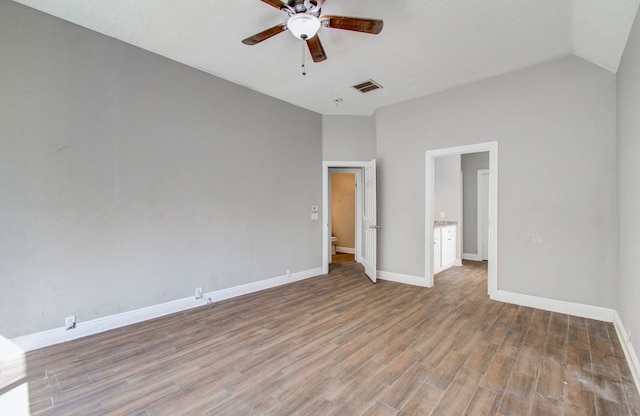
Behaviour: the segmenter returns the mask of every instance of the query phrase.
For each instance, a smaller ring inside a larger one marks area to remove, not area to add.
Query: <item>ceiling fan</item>
[[[371,34],[379,34],[384,26],[382,20],[337,16],[320,16],[323,0],[288,0],[286,3],[280,0],[260,0],[263,2],[284,12],[289,16],[287,22],[282,23],[247,38],[241,42],[247,45],[254,45],[285,31],[288,30],[297,38],[305,41],[314,62],[321,62],[327,59],[324,49],[317,34],[321,26]]]

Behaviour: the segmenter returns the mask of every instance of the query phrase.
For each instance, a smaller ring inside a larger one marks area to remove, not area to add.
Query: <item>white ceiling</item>
[[[307,76],[301,74],[302,43],[286,31],[255,46],[245,46],[240,40],[286,20],[286,14],[258,0],[135,0],[15,0],[34,8],[255,90],[322,114],[370,115],[380,107],[504,73],[569,54],[575,54],[612,72],[616,72],[640,0],[410,0],[398,1],[376,0],[327,0],[322,9],[323,14],[383,19],[385,24],[382,33],[376,36],[321,27],[319,35],[329,59],[314,65],[307,51]],[[385,88],[364,95],[350,86],[372,78]],[[338,106],[334,101],[338,98],[343,100]]]

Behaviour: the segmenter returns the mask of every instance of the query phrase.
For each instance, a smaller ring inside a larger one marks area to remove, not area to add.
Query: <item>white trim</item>
[[[216,291],[205,294],[204,298],[210,297],[215,301],[224,300],[244,295],[275,287],[318,276],[323,274],[321,268],[317,268],[293,273],[288,277],[285,275],[229,288]]]
[[[63,327],[22,336],[11,339],[12,342],[26,352],[77,339],[140,322],[205,305],[209,297],[215,302],[271,288],[317,276],[322,274],[322,267],[308,270],[294,273],[289,278],[285,275],[242,285],[205,293],[202,299],[196,299],[192,297],[180,299],[131,311],[129,311],[84,322],[79,322],[75,329],[66,331]]]
[[[462,258],[463,260],[478,261],[482,261],[481,257],[482,256],[478,254],[464,253],[463,252]]]
[[[640,395],[640,362],[631,342],[626,339],[627,331],[617,311],[613,309],[569,302],[538,297],[510,292],[499,290],[490,299],[505,302],[560,313],[608,322],[613,322],[619,340],[635,384],[636,388]]]
[[[483,249],[485,244],[482,237],[483,217],[482,219],[481,201],[482,197],[481,190],[483,187],[481,186],[482,182],[482,177],[485,175],[490,175],[490,169],[482,169],[477,171],[477,182],[476,187],[477,199],[476,203],[477,223],[476,229],[477,235],[477,250],[479,261],[483,261]]]
[[[434,190],[435,157],[482,152],[489,151],[489,157],[489,241],[488,254],[489,258],[487,290],[489,295],[493,296],[498,290],[498,141],[434,150],[425,151],[425,273],[426,287],[432,287],[434,283],[433,256],[433,249],[432,251],[434,214],[433,210]]]
[[[615,311],[614,319],[613,323],[628,364],[638,392],[640,395],[640,362],[631,342],[627,340],[627,336],[626,338],[627,331],[617,311]]]
[[[454,262],[454,266],[462,266],[462,257],[464,242],[464,183],[462,167],[462,160],[461,155],[458,157],[459,179],[459,194],[458,199],[459,203],[458,210],[458,221],[456,229],[456,259]]]
[[[560,313],[608,322],[613,322],[615,313],[613,309],[576,303],[539,297],[499,290],[490,297],[494,300],[524,306]]]
[[[344,247],[340,246],[336,246],[336,251],[340,253],[355,254],[355,248]]]
[[[378,270],[377,274],[377,278],[383,280],[423,287],[426,287],[424,278],[420,276],[407,275],[389,272]]]

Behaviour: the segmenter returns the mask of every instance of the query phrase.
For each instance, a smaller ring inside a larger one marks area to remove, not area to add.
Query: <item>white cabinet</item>
[[[434,228],[434,240],[433,251],[434,265],[433,263],[434,274],[446,269],[454,265],[456,261],[457,244],[456,241],[456,225],[447,225]]]
[[[442,269],[448,268],[454,265],[456,260],[456,226],[446,226],[442,227],[441,242],[441,259]]]
[[[438,227],[434,229],[433,250],[433,259],[434,263],[433,264],[434,274],[442,270],[441,255],[441,229],[442,228]]]

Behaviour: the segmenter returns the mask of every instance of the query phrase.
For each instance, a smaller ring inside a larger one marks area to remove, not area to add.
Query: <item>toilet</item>
[[[331,237],[331,241],[332,255],[335,255],[336,253],[337,237],[333,236]]]

